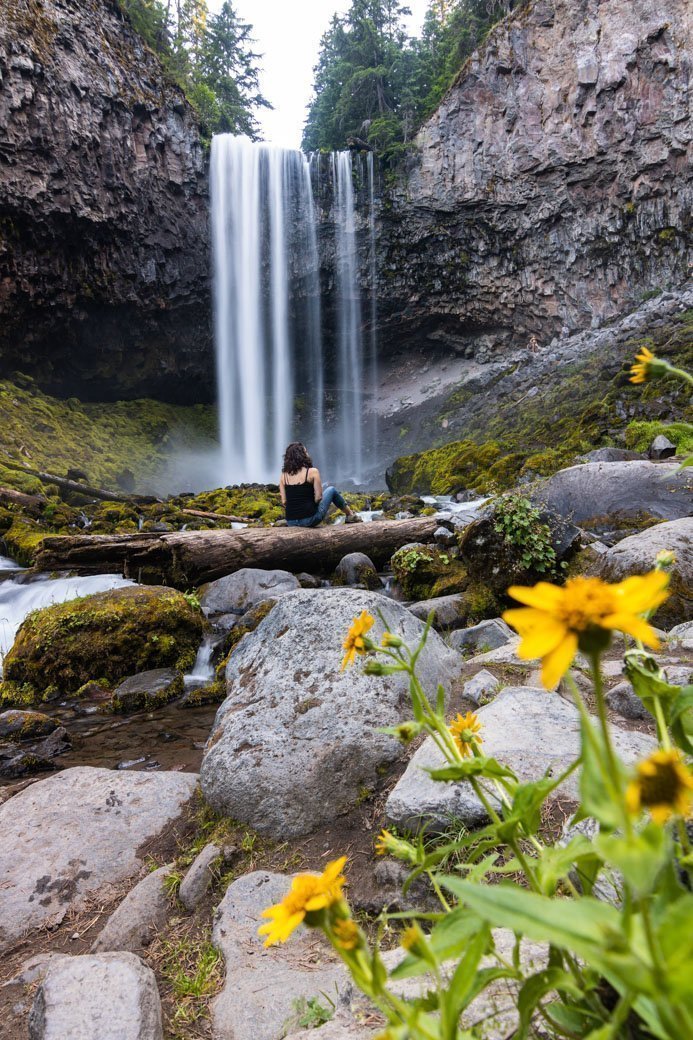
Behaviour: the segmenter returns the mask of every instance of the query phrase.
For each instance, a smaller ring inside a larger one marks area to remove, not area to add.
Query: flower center
[[[639,783],[641,804],[645,807],[660,805],[674,805],[682,790],[681,779],[674,762],[658,762],[652,775],[640,774]]]

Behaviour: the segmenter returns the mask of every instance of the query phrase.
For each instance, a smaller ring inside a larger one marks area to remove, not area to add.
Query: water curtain
[[[375,425],[372,408],[375,385],[375,185],[373,156],[356,165],[356,180],[350,151],[323,157],[252,142],[242,137],[218,135],[212,141],[211,180],[216,354],[223,483],[276,481],[285,445],[294,439],[304,440],[329,480],[363,480],[366,455],[372,464],[375,450]],[[321,297],[321,275],[332,264],[325,301]],[[363,315],[361,278],[372,301]],[[361,196],[366,213],[358,215]],[[360,247],[363,251],[364,268],[361,272]]]

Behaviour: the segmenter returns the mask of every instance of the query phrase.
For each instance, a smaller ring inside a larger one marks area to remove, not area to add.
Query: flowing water
[[[354,161],[349,151],[334,153],[324,162],[323,157],[251,142],[242,136],[218,135],[212,141],[211,184],[216,356],[223,482],[276,481],[284,448],[293,438],[305,440],[319,465],[332,481],[362,481],[366,456],[373,463],[377,435],[371,412],[365,410],[375,391],[376,368],[375,313],[376,266],[375,241],[375,174],[373,156],[357,164],[359,183],[355,184]],[[368,344],[364,344],[359,248],[362,235],[367,259],[370,297]],[[333,276],[326,308],[321,295],[321,269],[328,253]],[[359,217],[359,198],[367,212]]]

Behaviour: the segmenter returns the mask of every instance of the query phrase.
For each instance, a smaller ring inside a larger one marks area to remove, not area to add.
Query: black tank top
[[[305,481],[298,484],[290,484],[285,478],[285,493],[286,497],[285,516],[287,520],[297,520],[310,518],[315,513],[316,507],[313,484],[308,481],[308,469],[306,469]]]

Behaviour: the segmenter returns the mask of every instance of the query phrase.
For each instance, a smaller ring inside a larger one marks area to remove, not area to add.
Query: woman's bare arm
[[[286,495],[285,488],[284,473],[282,472],[279,483],[279,491],[282,504],[285,508],[286,504]]]
[[[312,481],[314,488],[314,499],[316,503],[322,499],[323,491],[320,474],[318,468],[312,468],[308,474],[308,479]]]

